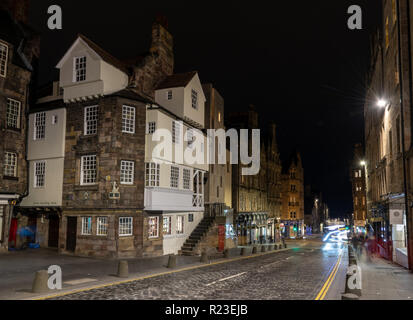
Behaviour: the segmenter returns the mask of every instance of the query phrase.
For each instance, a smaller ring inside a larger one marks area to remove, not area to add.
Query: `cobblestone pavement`
[[[309,241],[302,244],[299,248],[267,255],[175,273],[137,281],[66,295],[54,299],[61,300],[185,300],[191,299],[196,300],[299,300],[314,299],[321,288],[337,260],[340,250],[340,245],[336,244],[327,246],[320,242]]]

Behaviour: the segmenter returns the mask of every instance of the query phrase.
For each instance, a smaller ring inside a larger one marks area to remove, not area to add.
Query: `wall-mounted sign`
[[[391,209],[390,212],[390,224],[393,225],[402,225],[403,223],[403,210],[397,209]]]

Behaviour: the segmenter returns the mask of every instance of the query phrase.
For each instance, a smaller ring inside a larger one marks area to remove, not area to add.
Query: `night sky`
[[[224,98],[226,115],[232,111],[247,110],[248,104],[255,104],[260,114],[262,128],[266,128],[269,121],[275,121],[278,127],[278,141],[283,159],[287,158],[292,150],[297,147],[302,154],[305,171],[305,183],[313,185],[322,192],[333,216],[341,216],[352,211],[351,185],[349,179],[349,164],[352,158],[354,143],[363,142],[363,102],[365,87],[365,74],[369,64],[369,48],[370,36],[381,22],[381,1],[364,0],[260,1],[159,1],[155,0],[147,1],[38,0],[32,1],[31,14],[31,24],[42,33],[42,43],[40,85],[52,80],[54,67],[75,39],[77,33],[82,33],[120,59],[133,57],[147,51],[150,45],[152,21],[158,12],[168,17],[170,31],[174,37],[175,47],[175,73],[198,70],[202,82],[212,82]],[[63,12],[63,30],[52,31],[47,28],[47,8],[53,4],[61,5]],[[363,7],[363,30],[350,31],[347,27],[348,7],[355,4]]]

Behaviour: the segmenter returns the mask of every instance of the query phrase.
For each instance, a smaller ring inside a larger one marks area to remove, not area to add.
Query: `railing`
[[[204,196],[201,194],[194,194],[193,196],[193,200],[192,202],[193,206],[198,208],[199,207],[203,207],[204,205]]]

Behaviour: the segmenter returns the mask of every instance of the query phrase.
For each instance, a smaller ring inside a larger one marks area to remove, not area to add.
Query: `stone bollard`
[[[267,246],[263,245],[261,248],[261,252],[266,252],[267,250]]]
[[[167,268],[175,268],[176,266],[176,256],[174,255],[169,255],[168,263]]]
[[[287,245],[284,241],[284,248],[287,248]]]
[[[280,246],[279,248],[277,244],[274,244],[274,250],[282,249],[281,248]]]
[[[209,258],[206,251],[203,251],[201,255],[201,260],[199,260],[203,263],[209,263]]]
[[[241,255],[244,256],[248,255],[248,251],[247,248],[243,247],[242,249],[241,247]]]
[[[346,293],[342,295],[342,300],[359,300],[359,297],[357,295],[349,293]]]
[[[128,261],[124,260],[120,261],[119,262],[118,267],[118,271],[117,276],[123,278],[127,278],[128,276]]]
[[[42,270],[36,272],[34,280],[32,286],[32,292],[35,293],[43,293],[48,291],[49,290],[48,285],[48,278],[49,278],[47,270]]]
[[[225,249],[224,252],[224,258],[229,258],[230,256],[230,250],[229,249]]]
[[[252,254],[257,254],[258,250],[258,247],[256,246],[254,246],[252,250]]]

